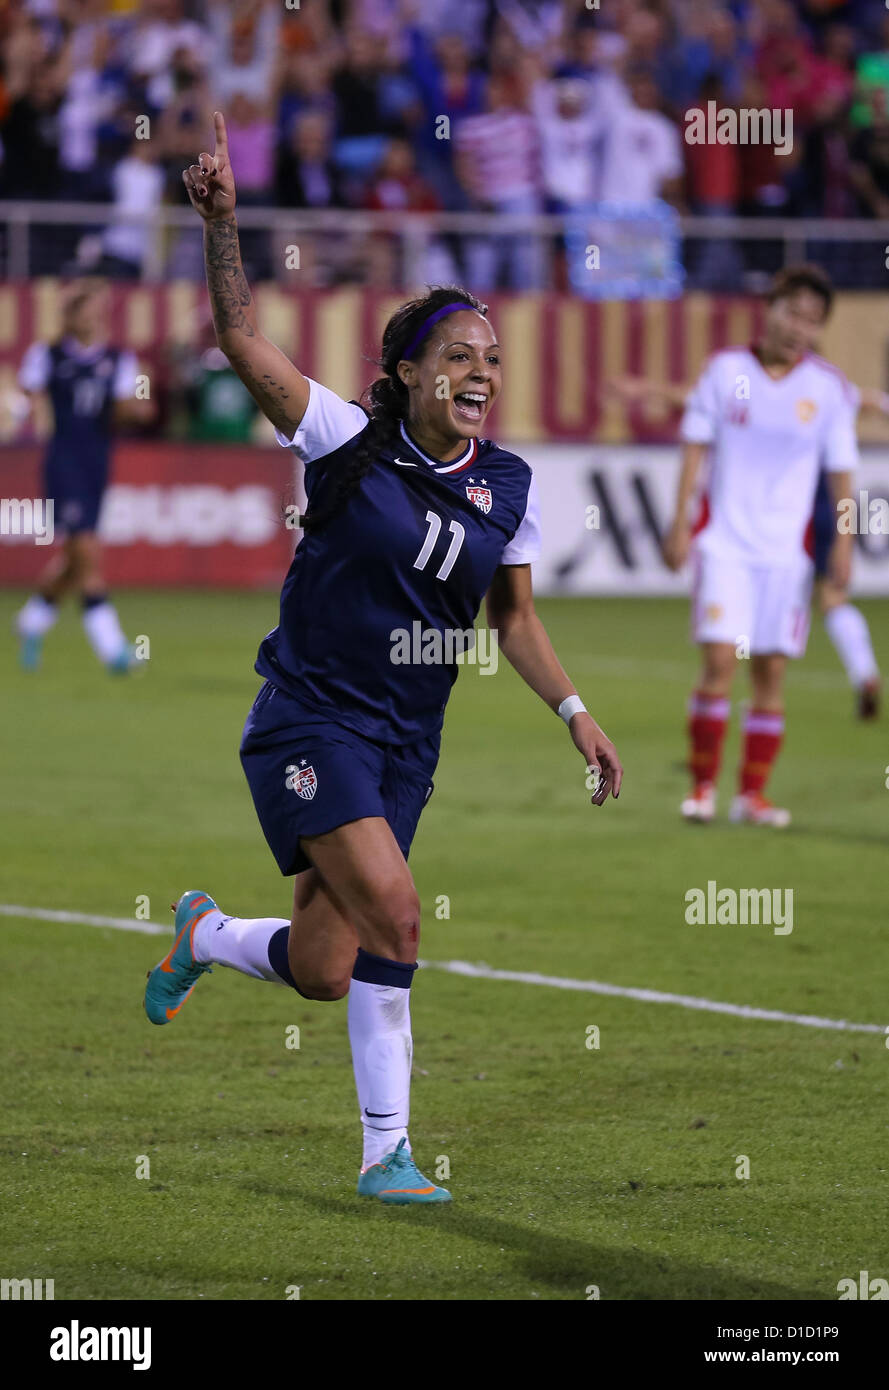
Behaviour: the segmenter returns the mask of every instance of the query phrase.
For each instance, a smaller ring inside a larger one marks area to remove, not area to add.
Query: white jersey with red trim
[[[756,563],[774,566],[795,564],[804,546],[820,470],[837,471],[854,470],[858,461],[855,421],[858,404],[854,390],[840,370],[816,355],[805,356],[779,380],[769,376],[751,348],[739,347],[721,351],[712,356],[689,398],[679,432],[683,442],[711,445],[709,468],[701,525],[696,540],[699,549],[713,553],[727,549]]]

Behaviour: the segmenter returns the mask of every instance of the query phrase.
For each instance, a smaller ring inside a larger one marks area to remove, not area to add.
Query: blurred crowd
[[[138,276],[145,271],[151,214],[160,202],[184,206],[181,170],[210,142],[214,107],[225,111],[240,208],[485,211],[501,214],[564,213],[602,201],[646,207],[657,198],[701,216],[889,218],[889,10],[875,0],[455,0],[435,5],[421,0],[7,0],[0,10],[0,198],[113,203],[122,215],[85,238],[80,227],[35,240],[33,273],[57,268],[61,259],[89,256],[112,275]],[[529,236],[494,238],[481,234],[437,237],[430,274],[456,267],[475,288],[534,288],[542,284],[541,241]],[[712,101],[719,107],[792,110],[793,151],[782,156],[766,145],[687,144],[685,114]],[[363,238],[357,269],[355,245],[345,236],[320,237],[305,248],[315,261],[314,284],[348,279],[397,280],[392,237],[382,233]],[[254,274],[273,277],[283,263],[271,237],[255,232],[245,246]],[[184,234],[169,249],[168,273],[200,274],[194,241]],[[716,280],[732,272],[724,256],[707,264]]]

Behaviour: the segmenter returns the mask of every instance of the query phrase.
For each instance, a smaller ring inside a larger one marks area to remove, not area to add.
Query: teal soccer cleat
[[[34,635],[20,636],[19,649],[19,658],[21,667],[26,671],[35,671],[39,668],[42,652],[42,638]]]
[[[193,953],[193,931],[199,920],[210,911],[218,910],[217,904],[206,894],[196,890],[188,890],[180,899],[176,907],[174,929],[176,933],[173,945],[165,958],[149,972],[144,1001],[146,1014],[152,1023],[162,1025],[172,1020],[181,1008],[201,974],[210,972],[210,967],[196,962]]]
[[[432,1184],[419,1172],[410,1153],[403,1150],[406,1140],[402,1138],[394,1151],[384,1156],[379,1163],[372,1165],[359,1176],[357,1191],[359,1196],[376,1197],[388,1204],[443,1203],[452,1201],[451,1194],[445,1189]]]
[[[135,648],[132,644],[126,643],[111,660],[106,663],[108,671],[117,675],[128,674],[141,664],[136,654]]]

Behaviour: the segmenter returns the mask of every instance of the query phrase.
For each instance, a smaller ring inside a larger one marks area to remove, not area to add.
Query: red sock
[[[752,709],[747,711],[744,722],[744,746],[742,762],[739,772],[739,786],[741,793],[761,793],[764,789],[783,740],[784,728],[784,715],[777,712]]]
[[[691,749],[689,765],[696,789],[702,785],[715,782],[719,769],[722,747],[730,713],[730,703],[727,698],[709,696],[696,691],[690,696],[688,728]]]

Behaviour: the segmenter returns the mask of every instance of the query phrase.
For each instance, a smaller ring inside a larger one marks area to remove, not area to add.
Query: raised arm
[[[235,210],[235,187],[228,154],[226,130],[222,112],[215,112],[215,155],[202,152],[198,161],[182,173],[189,199],[204,220],[204,252],[208,289],[218,345],[265,415],[279,431],[292,438],[306,410],[310,391],[308,380],[280,350],[258,330],[254,301],[242,267]]]
[[[683,409],[691,390],[687,384],[663,382],[640,376],[628,375],[604,380],[601,394],[606,400],[609,395],[617,395],[625,404],[630,405],[652,401],[661,401],[672,408]]]

